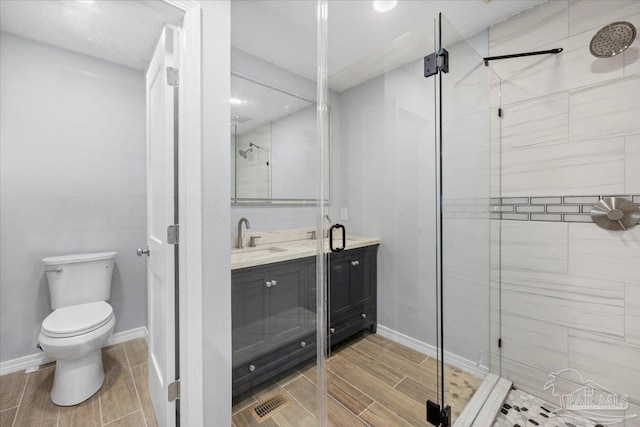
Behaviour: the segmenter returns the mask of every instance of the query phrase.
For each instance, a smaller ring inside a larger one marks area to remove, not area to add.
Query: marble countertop
[[[255,248],[246,247],[242,249],[232,249],[231,254],[231,269],[233,270],[284,261],[308,257],[315,256],[317,252],[318,241],[308,238],[304,239],[288,241],[266,243],[258,244]],[[345,250],[347,250],[379,244],[381,239],[368,237],[354,236],[346,236]],[[327,238],[324,239],[324,252],[329,253],[329,243]],[[341,246],[342,239],[338,239],[334,242],[334,246]]]

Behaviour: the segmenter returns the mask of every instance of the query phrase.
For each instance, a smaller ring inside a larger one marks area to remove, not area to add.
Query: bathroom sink
[[[255,248],[237,249],[232,251],[232,258],[245,258],[262,256],[277,253],[285,252],[287,250],[279,247],[271,246],[273,247]]]

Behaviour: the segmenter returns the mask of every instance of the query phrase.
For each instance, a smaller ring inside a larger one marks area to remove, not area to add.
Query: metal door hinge
[[[174,245],[179,244],[179,225],[175,224],[177,225],[169,225],[167,228],[167,242],[168,244],[172,244]]]
[[[176,379],[176,380],[168,385],[168,401],[171,402],[181,398],[180,393],[180,379]]]
[[[498,339],[498,347],[501,348],[502,346],[502,339],[500,339],[502,338]]]
[[[503,112],[502,108],[499,108],[498,111],[498,117],[502,117],[503,113]]]
[[[424,57],[424,77],[428,77],[437,74],[438,72],[449,73],[448,53],[447,49],[440,49],[439,51]]]
[[[179,70],[176,68],[171,67],[167,67],[166,69],[167,77],[167,84],[170,86],[174,87],[178,87],[179,85]]]
[[[427,416],[427,422],[435,426],[442,427],[450,427],[451,423],[451,406],[446,406],[445,408],[441,409],[440,405],[430,400],[426,402]]]

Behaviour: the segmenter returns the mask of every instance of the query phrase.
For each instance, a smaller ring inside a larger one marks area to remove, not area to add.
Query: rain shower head
[[[260,147],[255,144],[251,142],[250,142],[249,146],[250,147],[245,150],[239,150],[239,153],[242,158],[247,159],[249,153],[253,151],[253,147],[260,149]]]
[[[610,24],[600,29],[592,39],[589,48],[592,55],[599,58],[609,58],[625,51],[633,42],[636,36],[636,29],[631,23],[623,21],[618,21]]]

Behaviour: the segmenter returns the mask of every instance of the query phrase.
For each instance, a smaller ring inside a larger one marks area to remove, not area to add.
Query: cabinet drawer
[[[307,359],[311,358],[315,356],[315,334],[302,337],[278,348],[262,356],[234,367],[232,375],[233,385],[233,395],[249,389],[280,373],[285,371]]]
[[[346,325],[354,323],[368,323],[374,320],[374,311],[372,305],[365,305],[351,310],[347,313],[343,314],[339,316],[333,316],[329,319],[329,323],[332,327],[337,328],[342,325]]]
[[[329,335],[330,345],[333,345],[364,329],[369,328],[375,325],[373,306],[369,305],[357,310],[353,310],[346,314],[330,320]]]

